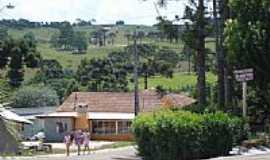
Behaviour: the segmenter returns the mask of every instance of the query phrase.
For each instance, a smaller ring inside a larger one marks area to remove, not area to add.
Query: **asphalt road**
[[[126,147],[124,148],[115,149],[109,150],[105,150],[92,153],[89,155],[84,155],[78,156],[74,154],[68,157],[67,157],[64,155],[49,155],[45,156],[29,157],[16,157],[4,158],[0,158],[0,160],[142,160],[136,156],[136,149],[133,147]]]
[[[109,150],[105,150],[96,152],[89,155],[80,155],[82,156],[73,155],[69,157],[67,157],[64,155],[49,155],[45,156],[29,157],[16,157],[4,158],[0,158],[0,160],[141,160],[141,158],[137,157],[136,154],[136,149],[133,147],[126,147],[124,148],[115,149]],[[210,160],[270,160],[270,154],[266,154],[264,155],[244,156],[235,156],[223,158],[216,158]]]

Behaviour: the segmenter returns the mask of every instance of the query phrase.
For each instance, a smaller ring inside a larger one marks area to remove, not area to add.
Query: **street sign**
[[[235,77],[235,79],[239,82],[245,82],[250,81],[254,79],[254,71],[251,67],[251,69],[247,69],[239,70],[234,71]]]
[[[247,81],[255,80],[254,79],[254,71],[251,67],[250,69],[246,69],[238,70],[234,71],[235,77],[235,78],[237,81],[242,83],[243,92],[242,96],[243,94],[243,117],[246,117],[247,115]]]

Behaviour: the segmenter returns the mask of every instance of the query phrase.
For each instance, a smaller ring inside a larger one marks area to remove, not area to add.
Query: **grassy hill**
[[[89,47],[86,54],[82,55],[75,55],[71,52],[65,51],[58,51],[55,49],[50,47],[49,43],[51,36],[59,32],[57,29],[49,28],[45,28],[23,29],[9,29],[9,35],[15,38],[21,38],[25,34],[29,32],[33,32],[38,42],[38,50],[45,59],[55,59],[59,61],[64,67],[69,68],[76,69],[80,62],[83,58],[104,57],[109,53],[113,51],[121,50],[128,44],[127,40],[125,36],[126,33],[132,33],[136,27],[131,25],[123,26],[113,28],[117,33],[115,40],[115,45],[108,45],[104,47],[99,47],[91,45]],[[180,53],[183,47],[182,43],[176,44],[171,44],[167,42],[157,42],[148,39],[144,39],[144,43],[151,43],[156,45],[161,46],[167,47],[172,49],[179,53]],[[74,31],[82,31],[86,32],[87,36],[92,32],[101,27],[99,26],[88,26],[86,27],[74,27]],[[145,26],[141,26],[139,30],[150,31],[155,29],[153,27]],[[133,44],[130,41],[129,44]]]
[[[113,28],[113,29],[117,34],[114,45],[108,45],[104,47],[100,47],[89,45],[88,49],[86,54],[72,54],[72,52],[66,51],[59,51],[51,47],[49,43],[51,36],[59,32],[57,29],[49,28],[21,29],[23,30],[9,29],[9,35],[15,38],[21,38],[25,34],[29,32],[33,32],[38,42],[37,48],[40,53],[44,59],[54,59],[58,60],[63,67],[71,69],[76,70],[81,60],[85,58],[89,59],[94,58],[101,58],[106,56],[109,52],[121,50],[128,44],[125,34],[133,32],[136,26],[126,25]],[[175,74],[172,79],[168,79],[163,77],[153,77],[149,79],[149,88],[152,88],[161,85],[168,89],[178,90],[184,86],[189,85],[195,86],[196,82],[196,76],[193,74],[189,75],[185,73],[180,72]],[[183,43],[179,42],[179,43],[160,42],[158,41],[145,38],[142,43],[154,44],[161,47],[166,47],[171,49],[181,54],[183,47]],[[74,27],[74,31],[82,31],[86,32],[87,36],[92,32],[101,27],[99,26],[88,26],[86,27]],[[25,81],[30,79],[36,74],[36,70],[27,69],[25,73]],[[214,51],[215,45],[212,38],[208,38],[206,42],[206,46]],[[138,30],[143,30],[147,32],[156,30],[155,28],[147,26],[140,26]],[[181,68],[177,68],[177,71],[187,71],[187,62],[181,62]],[[215,75],[211,74],[208,74],[208,81],[213,84],[216,80]],[[143,88],[143,80],[140,80],[141,88]],[[3,85],[3,83],[0,83],[0,90]],[[130,41],[129,44],[133,44]]]
[[[50,47],[51,46],[47,43],[39,43],[38,46],[38,50],[41,54],[44,59],[55,59],[59,61],[63,67],[67,68],[71,68],[75,70],[80,63],[81,60],[85,58],[89,58],[87,59],[94,58],[100,58],[105,57],[108,53],[122,49],[122,47],[112,46],[101,47],[89,46],[88,50],[86,54],[72,54],[72,52],[66,51],[58,51]]]
[[[80,62],[82,58],[104,57],[110,52],[120,50],[124,48],[128,44],[127,40],[125,36],[126,33],[132,33],[136,26],[130,25],[124,25],[126,26],[121,26],[111,29],[117,31],[117,36],[115,40],[115,45],[108,45],[104,47],[98,47],[90,45],[86,54],[84,55],[74,55],[70,52],[64,51],[58,51],[50,47],[49,41],[52,35],[57,33],[58,31],[57,29],[49,28],[21,29],[23,30],[9,29],[9,34],[13,37],[18,38],[23,37],[24,33],[32,32],[34,33],[38,42],[38,50],[45,59],[55,59],[59,61],[63,66],[69,68],[76,69]],[[154,44],[160,46],[167,47],[174,50],[180,54],[184,45],[180,41],[178,44],[174,43],[153,41],[155,40],[144,39],[143,42],[148,43]],[[86,32],[87,36],[92,32],[101,27],[99,26],[87,26],[85,27],[74,27],[74,31],[82,31]],[[138,30],[143,30],[147,32],[155,30],[155,27],[145,26],[140,26]],[[214,49],[214,43],[209,38],[206,44],[208,48]],[[130,45],[133,42],[129,42]]]

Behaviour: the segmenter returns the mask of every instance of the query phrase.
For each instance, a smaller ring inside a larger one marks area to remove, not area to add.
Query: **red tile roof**
[[[73,92],[67,99],[57,110],[59,112],[71,112],[75,111],[75,104],[87,104],[88,106],[88,112],[115,112],[130,113],[134,113],[134,93],[129,93],[107,92]],[[161,99],[162,99],[158,93],[151,91],[144,91],[139,94],[140,96],[140,111],[143,112],[149,112],[153,111],[163,104]],[[177,105],[178,104],[182,106],[187,104],[189,105],[193,103],[194,99],[181,95],[177,96],[175,96],[176,100],[173,102]]]

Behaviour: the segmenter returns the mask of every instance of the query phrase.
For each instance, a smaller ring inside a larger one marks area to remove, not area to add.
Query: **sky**
[[[103,24],[114,23],[118,20],[124,20],[126,24],[138,24],[151,25],[156,23],[156,18],[158,15],[154,5],[155,0],[149,0],[145,1],[141,0],[0,0],[0,6],[10,3],[16,7],[12,10],[4,9],[0,14],[0,18],[11,19],[17,19],[21,18],[28,19],[34,21],[65,21],[65,20],[73,22],[78,18],[86,20],[95,19],[97,20],[96,24]],[[166,16],[170,19],[173,19],[176,14],[181,16],[183,14],[186,2],[182,1],[176,2],[170,2],[168,6],[164,9],[159,9],[161,15]]]

